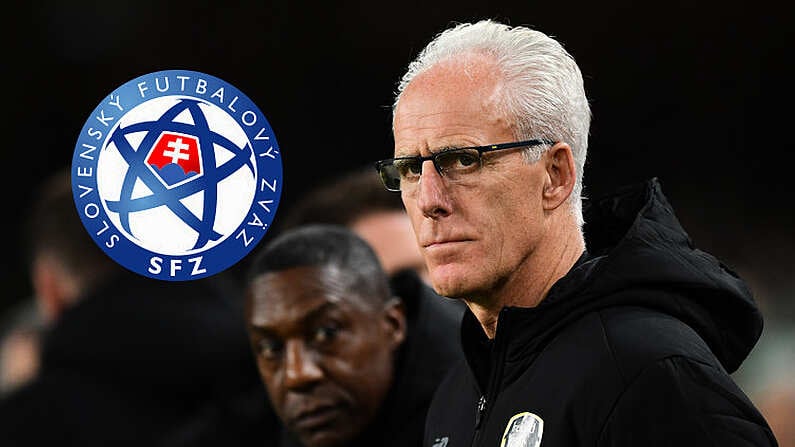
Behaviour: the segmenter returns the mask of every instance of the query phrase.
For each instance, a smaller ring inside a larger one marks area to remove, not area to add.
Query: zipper
[[[478,401],[475,420],[475,427],[476,433],[479,428],[482,421],[482,417],[486,406],[486,402],[485,395],[481,395]]]
[[[475,429],[471,445],[473,447],[477,446],[480,436],[480,426],[482,423],[486,407],[486,399],[485,395],[481,395],[478,401],[476,410],[475,425]]]
[[[504,339],[508,324],[507,309],[503,308],[500,313],[501,314],[498,320],[498,328],[495,337],[491,359],[491,366],[485,394],[481,394],[476,408],[475,429],[471,445],[472,447],[476,447],[481,435],[481,426],[487,418],[489,411],[492,407],[496,399],[496,395],[500,385],[502,376],[505,358]]]

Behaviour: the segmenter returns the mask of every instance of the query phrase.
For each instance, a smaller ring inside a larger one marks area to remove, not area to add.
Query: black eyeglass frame
[[[436,170],[440,175],[444,176],[444,170],[438,164],[438,157],[452,151],[473,150],[477,150],[479,155],[480,160],[483,153],[515,148],[520,147],[532,147],[544,144],[551,145],[555,145],[554,141],[546,139],[534,139],[481,146],[459,147],[445,149],[427,156],[421,156],[399,157],[375,161],[374,166],[386,189],[398,193],[400,189],[390,188],[384,178],[382,171],[383,167],[389,165],[393,165],[396,160],[416,160],[419,162],[420,172],[425,161],[431,160]]]

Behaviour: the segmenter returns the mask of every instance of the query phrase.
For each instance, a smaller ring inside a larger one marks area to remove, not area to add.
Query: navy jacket
[[[586,252],[565,277],[556,282],[545,299],[536,308],[505,308],[500,312],[495,338],[489,341],[473,315],[467,311],[461,329],[466,360],[452,370],[435,395],[427,418],[424,447],[488,446],[492,447],[629,446],[773,446],[777,444],[764,418],[730,377],[753,348],[762,331],[762,318],[747,286],[737,275],[711,255],[696,248],[676,218],[656,178],[590,204],[586,210]]]

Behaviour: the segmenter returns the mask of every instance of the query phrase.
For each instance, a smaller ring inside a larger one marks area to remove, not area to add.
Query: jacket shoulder
[[[772,431],[763,417],[746,396],[725,372],[687,357],[671,356],[651,364],[637,375],[621,394],[601,430],[597,445],[642,445],[647,446],[682,445],[749,446],[777,446],[776,441]]]
[[[605,341],[612,354],[619,372],[625,381],[629,381],[649,365],[657,361],[672,357],[681,357],[709,365],[723,372],[722,366],[705,342],[694,329],[675,317],[648,308],[627,306],[607,309],[598,312],[604,332]]]
[[[615,363],[615,369],[623,383],[599,436],[599,445],[776,445],[771,430],[757,409],[726,371],[696,330],[673,316],[648,308],[627,306],[606,309],[598,312],[604,334],[605,343]]]

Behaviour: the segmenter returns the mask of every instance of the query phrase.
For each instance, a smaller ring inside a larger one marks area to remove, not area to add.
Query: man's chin
[[[342,447],[347,445],[349,440],[347,435],[338,432],[331,429],[318,431],[310,433],[302,433],[299,437],[302,444],[308,447]]]
[[[467,293],[471,290],[470,282],[474,279],[471,274],[467,274],[461,266],[456,264],[447,264],[431,268],[429,272],[431,283],[436,293],[442,296],[461,299],[467,297]]]

